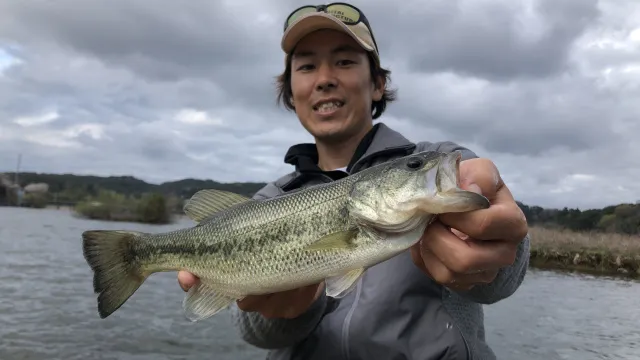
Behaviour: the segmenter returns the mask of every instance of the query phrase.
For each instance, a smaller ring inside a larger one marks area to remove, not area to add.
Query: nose
[[[316,90],[323,92],[328,91],[337,87],[337,81],[332,67],[324,64],[319,67],[318,72],[318,76],[316,86]]]

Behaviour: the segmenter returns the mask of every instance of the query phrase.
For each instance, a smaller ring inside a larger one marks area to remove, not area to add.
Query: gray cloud
[[[546,0],[518,2],[503,1],[479,2],[457,0],[429,2],[428,6],[421,2],[411,2],[406,6],[397,7],[390,12],[400,19],[394,26],[394,30],[409,35],[406,41],[398,41],[397,32],[384,32],[380,36],[390,56],[404,59],[412,71],[433,73],[443,71],[449,71],[464,75],[487,78],[493,81],[504,81],[514,78],[538,78],[552,76],[566,70],[569,66],[568,59],[572,43],[591,25],[598,19],[599,13],[596,0],[566,0],[562,1]],[[390,9],[381,6],[375,10],[388,14]],[[411,57],[405,56],[409,50]]]
[[[305,2],[293,0],[265,6],[257,1],[242,0],[233,4],[196,0],[181,4],[118,0],[109,2],[69,0],[38,2],[12,0],[0,4],[0,170],[13,171],[17,154],[22,152],[24,170],[136,176],[154,182],[190,177],[211,178],[220,181],[269,181],[292,169],[282,161],[285,152],[291,144],[311,140],[294,115],[276,106],[274,80],[284,64],[279,42],[285,15]],[[495,161],[516,197],[532,205],[592,207],[640,199],[640,146],[635,139],[640,131],[640,30],[633,32],[640,16],[634,1],[542,0],[515,3],[505,0],[410,2],[398,6],[385,1],[355,1],[372,22],[385,66],[390,67],[400,98],[381,119],[415,141],[454,140]]]
[[[630,96],[633,92],[628,94],[597,89],[594,79],[582,78],[576,75],[564,74],[563,76],[545,81],[527,81],[513,82],[507,85],[496,85],[486,81],[465,79],[457,76],[413,76],[412,80],[408,79],[403,92],[407,105],[394,108],[391,112],[400,116],[422,119],[446,131],[448,135],[461,137],[462,141],[477,141],[492,152],[508,152],[520,155],[540,155],[552,147],[565,147],[574,151],[603,146],[619,141],[624,134],[617,133],[607,123],[618,122],[623,114],[638,113],[640,107],[632,103],[622,104],[619,100],[621,96]],[[415,88],[410,93],[406,90],[407,84],[414,84]],[[613,107],[619,108],[612,114]]]

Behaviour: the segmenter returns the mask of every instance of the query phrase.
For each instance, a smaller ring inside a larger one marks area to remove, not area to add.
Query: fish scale
[[[347,197],[346,191],[355,177],[350,182],[332,183],[308,192],[299,197],[284,196],[267,203],[259,202],[249,202],[211,219],[205,224],[189,229],[152,237],[147,241],[141,241],[136,252],[149,259],[142,267],[151,271],[170,268],[179,269],[188,268],[205,282],[228,286],[243,290],[273,289],[295,283],[304,283],[319,275],[308,271],[323,264],[316,272],[320,274],[347,263],[359,253],[339,254],[343,251],[310,252],[303,250],[305,246],[314,242],[325,233],[348,229],[348,219],[344,215]],[[152,258],[144,255],[151,249],[157,250],[156,241],[163,244],[171,251],[164,252],[163,256]],[[184,256],[191,246],[195,257],[190,259]],[[190,243],[184,243],[183,238],[193,239]],[[299,275],[309,273],[308,278]],[[247,214],[253,215],[247,220]]]
[[[367,268],[398,254],[417,242],[425,229],[438,213],[470,211],[489,207],[489,201],[481,195],[457,188],[460,152],[449,153],[423,152],[374,166],[336,181],[291,192],[275,198],[256,200],[221,190],[200,190],[185,204],[185,213],[199,224],[189,228],[157,234],[128,231],[92,230],[83,232],[83,253],[94,274],[94,290],[98,295],[98,309],[101,317],[105,318],[118,309],[150,275],[157,272],[187,270],[200,278],[199,283],[190,289],[182,305],[189,320],[196,321],[212,316],[233,302],[246,296],[278,292],[324,282],[327,296],[340,297],[348,293]]]

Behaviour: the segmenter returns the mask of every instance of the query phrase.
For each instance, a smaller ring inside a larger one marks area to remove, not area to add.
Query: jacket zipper
[[[456,323],[452,320],[451,325],[458,331],[460,335],[463,340],[465,347],[467,356],[467,360],[473,360],[473,357],[467,340],[464,334]],[[451,290],[445,289],[444,292],[449,292]],[[451,295],[447,293],[445,296],[451,296]]]
[[[360,297],[362,284],[364,276],[362,276],[358,281],[356,288],[356,292],[354,296],[354,300],[350,307],[348,312],[343,322],[341,338],[342,344],[341,344],[344,360],[350,360],[349,337],[349,332],[350,324],[353,314],[355,311]],[[358,168],[359,165],[372,158],[401,150],[401,149],[405,150],[416,145],[410,144],[412,145],[385,149],[381,151],[371,154],[360,159],[355,163],[353,165],[348,174],[354,174],[353,170]],[[469,354],[468,346],[463,335],[463,339],[467,348],[467,353]],[[324,175],[330,182],[334,180],[328,177],[328,176]]]
[[[354,296],[354,300],[349,309],[348,312],[343,321],[341,335],[341,347],[344,359],[347,360],[350,358],[349,351],[349,332],[350,322],[357,305],[360,295],[361,290],[362,276],[356,285],[356,291]],[[322,174],[322,178],[324,182],[332,182],[335,180],[330,177],[326,175]]]
[[[458,327],[457,325],[454,325],[460,334],[460,335],[462,338],[465,345],[465,346],[467,357],[468,360],[473,360],[473,359],[469,345],[463,333]]]
[[[348,360],[350,358],[349,339],[349,334],[350,322],[354,312],[355,312],[357,304],[359,301],[361,291],[361,287],[363,278],[361,277],[358,282],[356,286],[356,291],[353,302],[350,307],[348,312],[343,322],[342,331],[342,350],[344,359]]]

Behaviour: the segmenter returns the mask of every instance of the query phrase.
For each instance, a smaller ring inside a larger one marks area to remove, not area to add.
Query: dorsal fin
[[[188,200],[183,209],[186,215],[191,219],[197,222],[201,222],[204,219],[220,211],[235,205],[241,203],[251,200],[251,198],[242,195],[227,191],[211,189],[205,189],[197,192]]]

